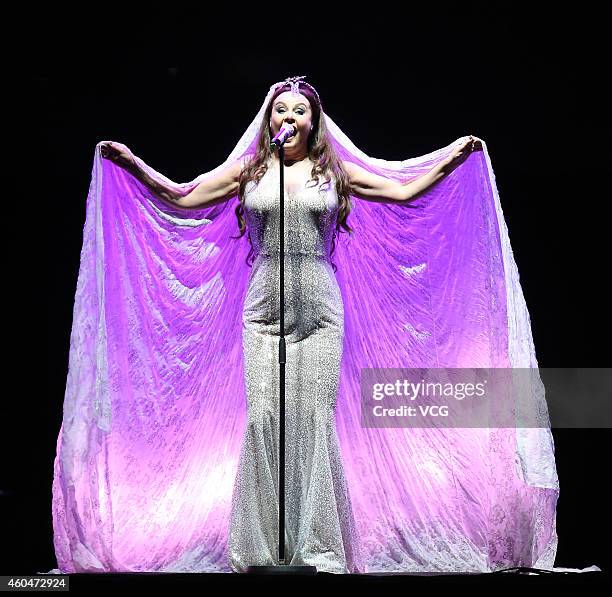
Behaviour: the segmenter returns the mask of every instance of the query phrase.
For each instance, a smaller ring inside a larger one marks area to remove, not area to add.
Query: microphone
[[[277,148],[283,145],[287,140],[289,138],[297,133],[296,127],[290,124],[283,124],[280,130],[275,137],[271,140],[271,150]]]

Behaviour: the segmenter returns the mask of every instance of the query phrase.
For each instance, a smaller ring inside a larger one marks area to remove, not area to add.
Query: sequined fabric
[[[304,169],[304,187],[285,191],[285,328],[286,348],[285,555],[286,563],[315,565],[318,571],[340,573],[360,571],[359,543],[334,422],[334,411],[337,397],[344,325],[342,296],[328,257],[338,208],[338,200],[333,184],[318,186]],[[233,493],[228,550],[231,569],[241,572],[249,565],[278,565],[278,497],[279,379],[278,346],[280,330],[279,259],[279,220],[278,163],[271,159],[270,166],[258,185],[251,182],[245,193],[246,220],[256,254],[244,304],[243,319],[243,341],[247,405],[247,421]]]

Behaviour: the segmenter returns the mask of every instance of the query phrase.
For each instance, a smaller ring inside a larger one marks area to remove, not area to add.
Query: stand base
[[[246,570],[246,574],[256,574],[275,575],[284,574],[315,575],[317,574],[317,570],[316,566],[304,565],[284,565],[260,565],[248,566]]]

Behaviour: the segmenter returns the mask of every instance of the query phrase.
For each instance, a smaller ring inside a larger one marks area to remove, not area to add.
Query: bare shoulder
[[[402,185],[394,180],[374,173],[353,162],[343,160],[342,164],[347,173],[352,192],[357,197],[364,200],[382,203],[397,203],[403,201],[404,193]]]
[[[239,174],[253,158],[255,154],[245,154],[235,162],[239,165]]]
[[[371,176],[370,172],[361,166],[351,161],[343,160],[342,164],[349,178],[349,180],[352,185],[361,182],[367,181],[369,176]]]
[[[342,165],[344,169],[349,177],[349,180],[353,178],[356,172],[357,165],[352,162],[344,160],[342,160]]]
[[[351,186],[355,186],[366,185],[369,180],[371,182],[370,176],[372,176],[370,172],[357,164],[351,161],[343,160],[342,164],[348,176]]]
[[[225,175],[230,178],[236,183],[239,179],[240,175],[252,157],[252,154],[245,154],[231,163],[224,172]]]
[[[245,165],[250,158],[252,154],[247,154],[235,160],[217,173],[208,177],[198,184],[198,186],[187,195],[181,199],[179,205],[186,207],[203,207],[217,204],[226,201],[235,196],[238,191],[239,185],[240,175]]]
[[[240,175],[242,171],[251,160],[254,154],[246,154],[230,163],[227,168],[223,172],[227,178],[227,175],[235,181],[238,181]]]

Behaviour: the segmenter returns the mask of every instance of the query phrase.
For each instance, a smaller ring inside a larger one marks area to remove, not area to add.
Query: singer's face
[[[305,150],[310,130],[312,119],[312,112],[309,100],[303,94],[295,95],[288,91],[276,97],[274,101],[271,116],[271,122],[272,136],[275,136],[279,131],[284,123],[292,124],[297,127],[297,134],[289,138],[284,144],[285,148],[292,148]]]

